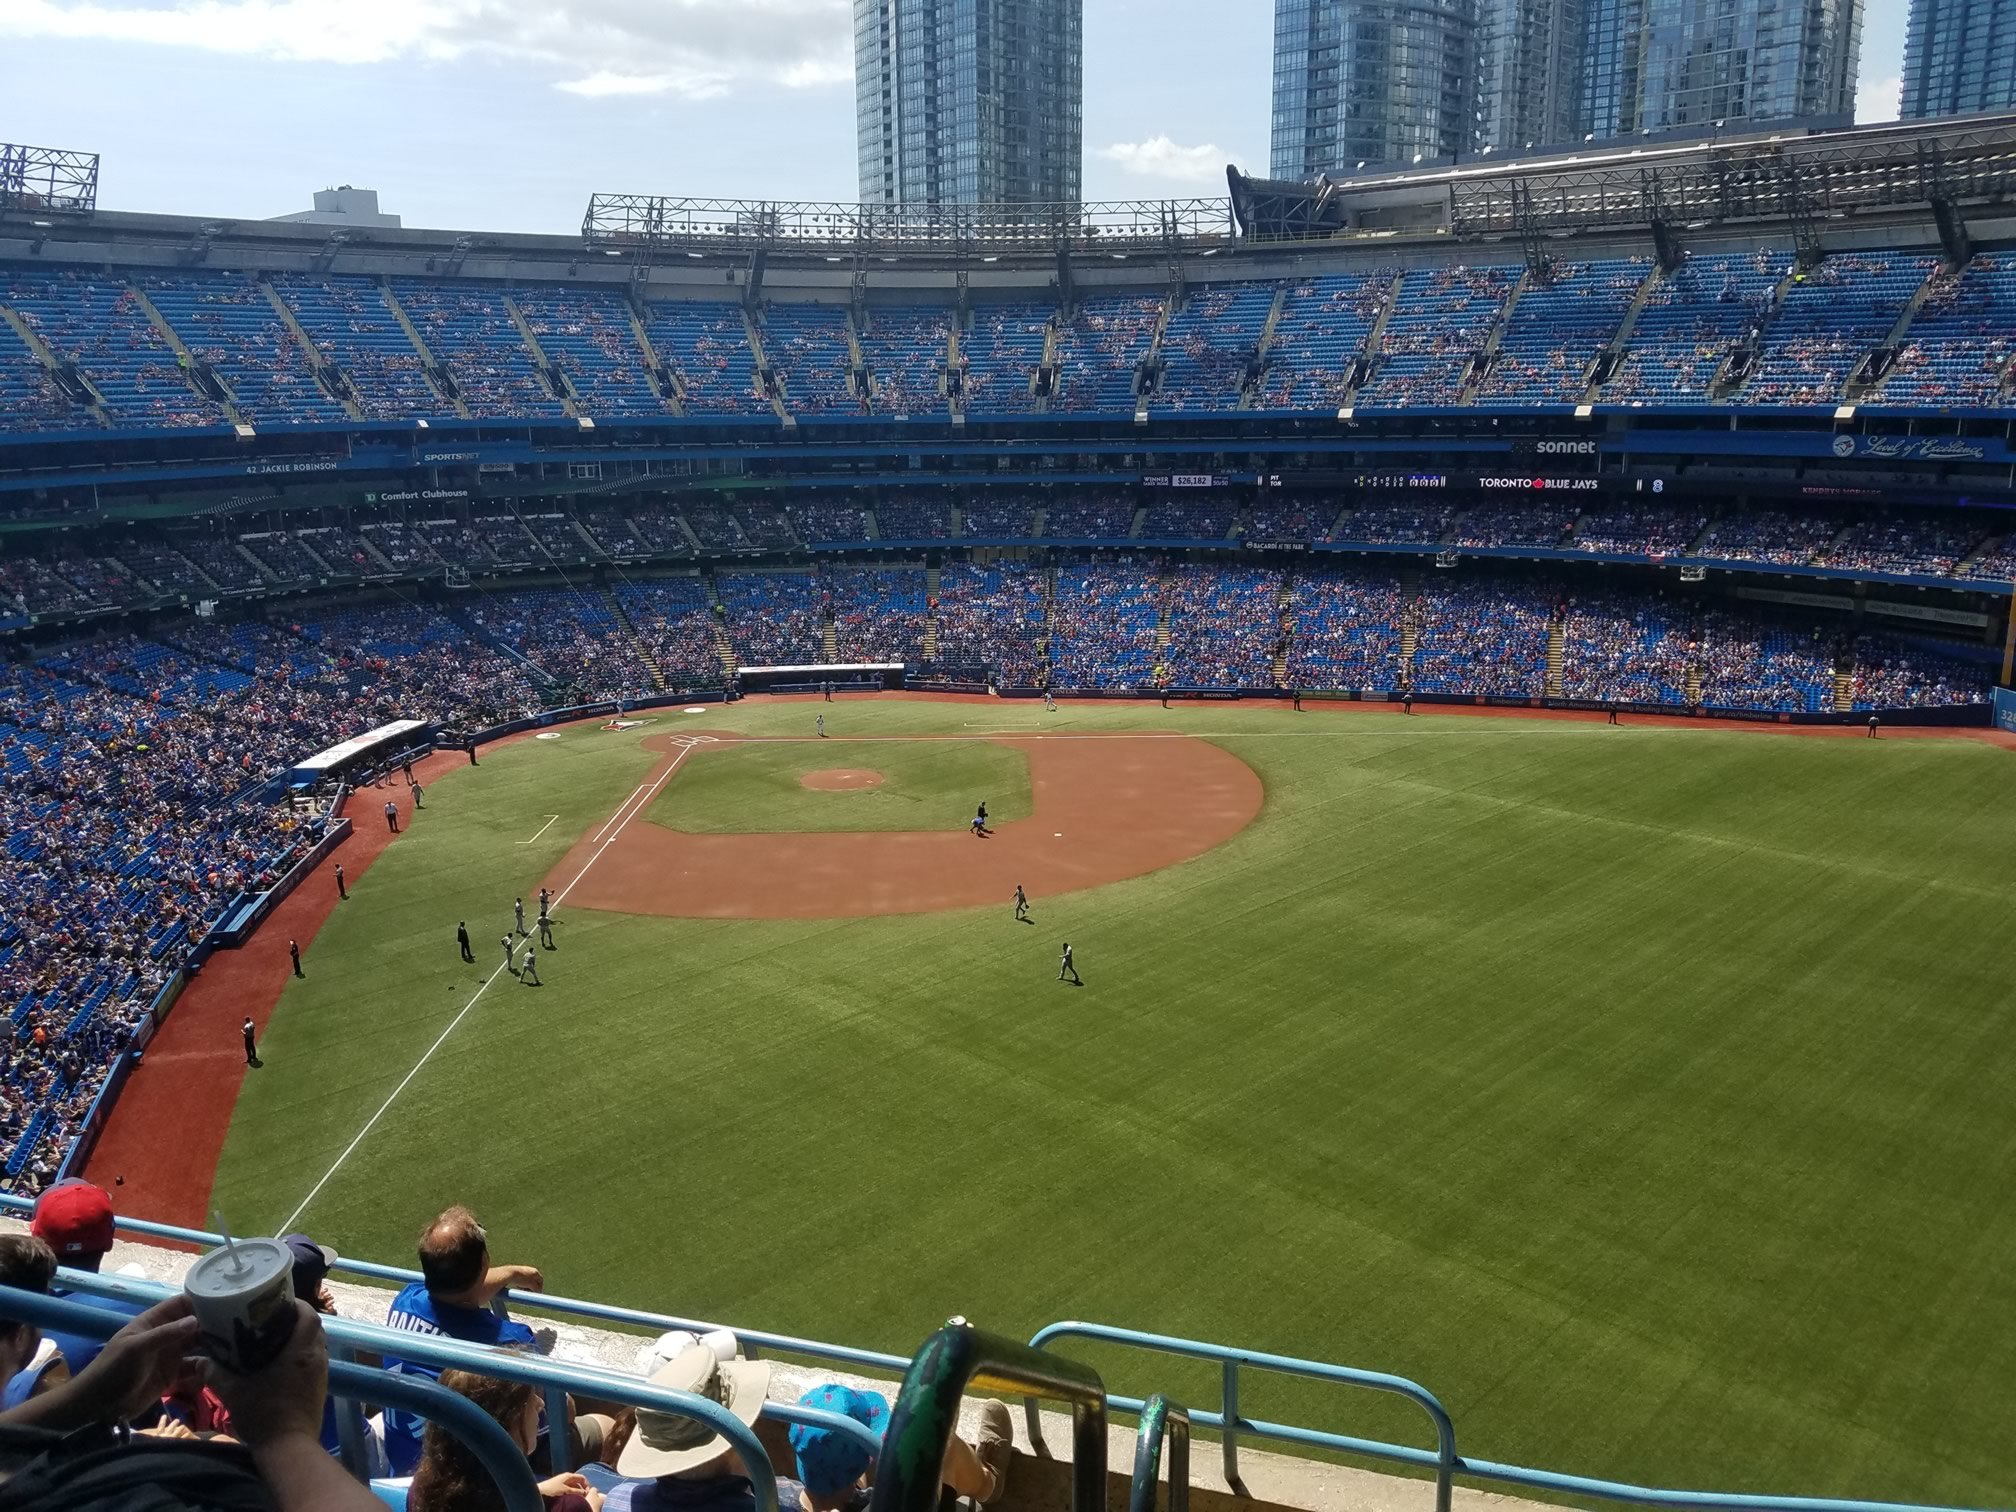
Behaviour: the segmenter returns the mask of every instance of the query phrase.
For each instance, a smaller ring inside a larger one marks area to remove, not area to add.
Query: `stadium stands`
[[[638,344],[628,300],[615,290],[532,285],[516,290],[513,296],[529,330],[549,362],[566,377],[583,413],[595,418],[669,413],[650,381],[646,359]]]
[[[825,600],[823,591],[813,574],[797,571],[719,573],[714,580],[735,651],[742,665],[808,665],[826,661],[824,643]]]
[[[1558,592],[1479,577],[1424,583],[1416,608],[1418,631],[1413,661],[1407,670],[1412,688],[1419,692],[1538,697],[1544,692],[1547,645]]]
[[[1884,341],[1911,300],[1937,264],[1931,257],[1882,254],[1840,254],[1796,275],[1768,325],[1757,368],[1743,388],[1743,401],[1750,404],[1834,404],[1862,358]]]
[[[950,312],[940,308],[896,306],[872,307],[866,328],[859,332],[859,341],[870,380],[875,413],[897,416],[933,416],[946,414],[945,384],[951,327]]]
[[[1455,404],[1461,397],[1472,359],[1482,354],[1488,336],[1524,270],[1518,265],[1459,266],[1408,270],[1384,329],[1370,379],[1357,391],[1356,404],[1369,409]]]
[[[1291,628],[1286,673],[1290,688],[1390,692],[1400,687],[1402,632],[1409,599],[1397,578],[1387,573],[1296,572],[1290,591],[1288,613]]]
[[[1828,707],[1833,693],[1834,649],[1818,632],[1801,633],[1712,608],[1704,613],[1699,656],[1701,702],[1708,707],[1818,713]]]
[[[1690,256],[1676,269],[1659,278],[1639,314],[1622,362],[1603,389],[1603,399],[1635,404],[1707,401],[1713,381],[1726,355],[1761,321],[1774,289],[1790,263],[1790,252],[1763,250],[1752,253]]]
[[[866,397],[854,393],[852,350],[849,337],[849,317],[845,307],[807,303],[778,303],[767,306],[763,321],[765,354],[780,383],[783,402],[793,413],[814,414],[867,411]]]
[[[838,568],[825,573],[839,662],[923,664],[929,616],[922,569]]]
[[[1346,402],[1353,370],[1380,312],[1390,295],[1395,276],[1389,271],[1324,275],[1288,287],[1265,358],[1265,369],[1255,401],[1255,408],[1278,410],[1336,409]]]
[[[740,308],[732,304],[668,301],[648,305],[647,335],[656,353],[676,372],[684,414],[770,414],[772,408],[760,385]]]
[[[60,361],[72,362],[102,400],[105,413],[115,425],[143,429],[224,425],[223,410],[195,390],[177,355],[149,319],[135,291],[120,277],[74,270],[0,266],[0,307],[16,313]]]
[[[1284,574],[1274,569],[1185,564],[1169,569],[1166,580],[1169,639],[1166,651],[1167,681],[1177,687],[1268,689],[1274,686],[1274,660],[1283,640],[1281,595]]]
[[[1569,602],[1563,619],[1562,697],[1590,702],[1684,705],[1687,701],[1689,667],[1693,656],[1692,616],[1654,596],[1629,596],[1601,593],[1576,593]]]
[[[310,359],[275,311],[262,288],[247,276],[197,275],[149,275],[140,285],[195,359],[208,364],[226,384],[240,413],[252,424],[338,422],[348,418],[342,405],[323,393],[315,379]]]
[[[672,577],[625,583],[612,590],[619,608],[668,687],[683,689],[717,686],[725,674],[712,609],[703,583],[696,577]]]
[[[959,336],[961,407],[972,412],[1023,413],[1037,408],[1032,386],[1043,360],[1054,310],[1046,305],[1027,303],[979,304],[972,312],[970,327]]]
[[[1268,283],[1235,283],[1197,289],[1169,318],[1162,340],[1163,373],[1150,406],[1156,410],[1217,410],[1237,408],[1242,402],[1244,382],[1257,357],[1259,345],[1275,303],[1277,287]]]
[[[2016,260],[2005,254],[1984,253],[1976,255],[1962,270],[1937,272],[1880,387],[1881,403],[1993,406],[2002,394],[2011,345],[2010,310],[2016,298]]]
[[[1137,371],[1148,355],[1166,305],[1159,296],[1103,295],[1086,297],[1058,328],[1056,390],[1051,399],[1052,410],[1132,413],[1136,407]]]
[[[390,284],[390,294],[399,303],[435,360],[448,371],[462,402],[475,417],[555,417],[564,413],[564,404],[550,392],[510,314],[507,295],[493,285],[396,278]]]
[[[1067,562],[1058,566],[1051,622],[1050,672],[1052,685],[1060,689],[1095,689],[1145,688],[1153,684],[1157,663],[1157,632],[1161,615],[1161,585],[1158,576],[1133,564]]]
[[[383,291],[373,279],[341,275],[307,276],[279,274],[271,282],[317,348],[344,372],[365,420],[454,417],[455,407],[440,397],[426,375],[426,365],[385,300]]]
[[[1536,403],[1577,401],[1586,393],[1598,354],[1607,347],[1652,264],[1646,259],[1615,259],[1588,263],[1557,265],[1546,283],[1531,283],[1522,290],[1508,317],[1492,364],[1474,399],[1479,406],[1510,409]]]
[[[992,669],[1003,687],[1036,687],[1042,678],[1048,613],[1044,574],[1022,563],[1002,563],[985,567],[960,562],[942,568],[934,611],[937,628],[936,668],[953,672]]]

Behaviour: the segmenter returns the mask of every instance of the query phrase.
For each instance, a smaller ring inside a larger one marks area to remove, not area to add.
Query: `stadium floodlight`
[[[87,215],[95,211],[100,159],[97,154],[0,142],[0,213],[17,210]]]

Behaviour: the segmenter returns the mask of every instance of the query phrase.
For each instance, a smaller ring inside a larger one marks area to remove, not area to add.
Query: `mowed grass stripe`
[[[952,1310],[1014,1333],[1075,1315],[1408,1372],[1454,1408],[1469,1453],[1660,1483],[1995,1503],[2016,1467],[2003,1420],[2016,1345],[2009,1205],[1994,1199],[2016,1157],[2004,951],[2016,774],[2005,753],[1958,743],[1829,741],[1452,719],[1287,718],[1272,711],[1076,708],[1058,719],[1004,705],[990,725],[1208,731],[1253,764],[1269,788],[1261,819],[1218,851],[1154,876],[1037,906],[1033,928],[998,910],[826,923],[725,923],[568,914],[542,990],[496,987],[310,1211],[308,1226],[354,1253],[397,1259],[442,1201],[471,1200],[510,1255],[538,1261],[557,1290],[904,1349]],[[328,1160],[295,1158],[296,1144],[340,1148],[451,1013],[452,916],[400,970],[355,935],[316,942],[309,981],[289,990],[219,1182],[235,1224],[285,1215]],[[570,736],[569,769],[487,757],[469,792],[426,816],[445,836],[496,799],[551,813],[543,782],[567,770],[603,788],[549,837],[562,847],[621,803],[650,758]],[[472,842],[473,874],[431,875],[383,921],[392,927],[535,885],[552,859],[494,857]],[[1288,1382],[1252,1381],[1246,1411],[1423,1441],[1417,1416]],[[308,1067],[286,1037],[327,974],[351,979],[380,1038],[331,1035]],[[964,706],[834,704],[836,735],[959,732]],[[1091,1350],[1117,1387],[1215,1398],[1208,1373]],[[751,734],[804,734],[801,709],[747,704],[708,719]],[[367,881],[389,894],[406,889],[403,840]],[[1054,983],[1057,942],[1077,945],[1087,988]]]

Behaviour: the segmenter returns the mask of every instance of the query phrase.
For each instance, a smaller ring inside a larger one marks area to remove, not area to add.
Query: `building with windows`
[[[1577,141],[1589,130],[1582,122],[1588,0],[1480,0],[1476,145],[1507,153]]]
[[[1902,80],[1901,116],[1908,119],[2004,109],[2016,104],[2016,0],[1913,0],[1908,24]]]
[[[1076,202],[1081,194],[1082,0],[854,0],[860,198],[867,205],[918,205]]]
[[[1276,178],[1299,179],[1364,163],[1390,164],[1453,156],[1467,149],[1474,138],[1477,103],[1478,0],[1276,0],[1270,166]]]
[[[1583,129],[1600,140],[1646,133],[1708,131],[1723,123],[1852,117],[1859,56],[1862,0],[1587,0],[1587,53]]]

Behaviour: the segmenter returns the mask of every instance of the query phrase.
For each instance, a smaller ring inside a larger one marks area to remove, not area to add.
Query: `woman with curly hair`
[[[504,1501],[491,1474],[461,1440],[431,1420],[425,1430],[421,1457],[408,1497],[409,1512],[503,1512]],[[449,1369],[441,1374],[439,1384],[470,1400],[495,1419],[529,1456],[536,1443],[540,1409],[538,1394],[532,1386]],[[580,1474],[560,1474],[541,1481],[539,1488],[549,1512],[600,1512],[603,1498]]]

